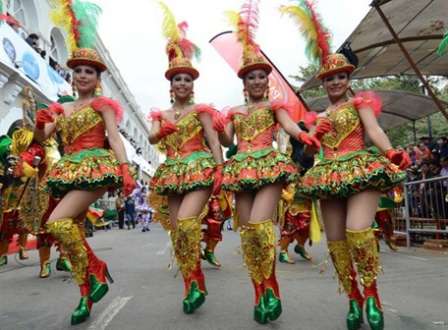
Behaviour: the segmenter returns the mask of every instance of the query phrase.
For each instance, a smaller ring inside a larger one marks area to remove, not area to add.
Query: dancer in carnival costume
[[[23,120],[18,120],[12,124],[6,135],[0,136],[0,156],[1,190],[0,239],[0,266],[6,265],[8,261],[7,256],[9,246],[15,234],[19,235],[17,241],[19,248],[19,260],[25,260],[29,258],[26,253],[27,235],[33,231],[33,221],[27,223],[20,212],[22,206],[27,206],[23,202],[25,193],[30,190],[30,181],[35,182],[38,171],[37,166],[40,165],[33,160],[35,155],[39,161],[43,156],[43,149],[33,141],[33,133]]]
[[[232,108],[226,117],[215,121],[215,127],[220,133],[221,144],[231,146],[235,133],[237,138],[237,153],[230,158],[223,169],[223,189],[235,193],[236,211],[241,228],[241,243],[243,254],[255,292],[254,320],[262,324],[278,319],[282,311],[278,282],[275,274],[276,242],[273,218],[284,185],[298,179],[298,172],[296,166],[289,157],[273,148],[273,138],[278,124],[289,134],[305,144],[320,147],[319,142],[305,133],[291,120],[285,105],[268,101],[269,87],[269,77],[272,67],[266,62],[253,38],[258,20],[258,1],[249,1],[243,5],[241,12],[228,12],[229,18],[243,47],[242,65],[238,72],[238,77],[243,81],[246,104]]]
[[[53,238],[45,233],[45,221],[56,203],[45,190],[45,174],[51,165],[53,153],[47,149],[53,141],[47,141],[43,144],[37,143],[34,139],[33,129],[37,106],[34,98],[29,88],[24,88],[23,117],[12,124],[7,135],[0,136],[0,155],[2,170],[2,211],[3,221],[0,221],[0,253],[1,259],[0,264],[6,264],[8,246],[14,234],[18,234],[19,259],[23,260],[28,257],[25,253],[26,239],[29,233],[37,235],[37,239],[41,268],[39,277],[44,278],[50,276],[50,247],[43,246],[41,238],[45,237],[45,241],[53,243]],[[57,270],[70,271],[70,265],[61,248],[57,264]]]
[[[209,201],[207,214],[202,221],[207,226],[203,231],[202,241],[205,243],[205,247],[202,251],[202,258],[212,265],[219,268],[221,264],[216,257],[215,252],[216,247],[221,240],[222,242],[222,227],[224,222],[232,216],[232,208],[228,193],[223,192],[218,196],[212,196]]]
[[[402,202],[403,198],[403,192],[401,186],[397,186],[390,191],[381,195],[378,205],[377,211],[375,215],[375,221],[373,225],[378,242],[378,250],[379,248],[379,240],[383,237],[386,244],[392,251],[396,252],[398,249],[393,240],[394,234],[394,224],[392,212],[396,205]]]
[[[295,183],[291,183],[287,187],[283,189],[280,204],[283,206],[278,209],[282,211],[279,221],[281,236],[279,242],[280,247],[279,262],[294,264],[294,261],[290,259],[288,252],[289,245],[295,241],[297,242],[294,251],[307,261],[311,261],[312,259],[305,248],[305,243],[310,239],[310,230],[312,206],[312,200],[298,196],[296,193],[297,188]]]
[[[290,14],[299,24],[309,43],[307,50],[314,60],[320,60],[321,67],[317,77],[321,79],[330,101],[330,105],[318,120],[315,135],[322,142],[322,148],[316,157],[315,164],[303,177],[299,192],[312,198],[321,199],[321,208],[330,254],[340,282],[349,299],[349,310],[346,321],[348,329],[359,329],[363,321],[363,307],[365,304],[367,320],[371,328],[376,330],[384,328],[384,319],[376,281],[380,267],[379,256],[374,233],[371,227],[381,193],[387,191],[405,179],[406,174],[402,171],[410,165],[409,156],[404,152],[393,149],[388,138],[378,124],[377,118],[381,111],[381,101],[371,92],[349,97],[350,75],[356,68],[341,54],[329,54],[329,33],[322,25],[311,1],[299,1],[297,5],[285,6],[281,8],[281,12]],[[377,148],[366,148],[364,134],[366,134]],[[364,290],[363,294],[360,292],[357,279],[358,273]]]
[[[41,220],[37,236],[37,246],[39,253],[41,267],[39,274],[39,278],[48,278],[51,274],[51,266],[50,257],[52,245],[56,244],[59,251],[60,255],[56,263],[56,270],[61,271],[72,272],[71,265],[68,257],[61,246],[47,230],[46,225],[48,218],[58,203],[58,200],[50,195],[46,188],[48,175],[52,167],[61,158],[58,148],[58,144],[54,138],[52,137],[40,144],[44,157],[39,167],[37,191],[31,190],[24,194],[24,203],[26,206],[22,208],[21,212],[24,217],[32,218],[36,216],[36,211]],[[33,155],[30,149],[26,158],[30,161]],[[40,108],[49,108],[42,104]],[[59,104],[62,101],[58,100]]]
[[[51,266],[50,255],[52,245],[56,244],[60,254],[55,266],[58,271],[72,272],[71,265],[67,255],[61,246],[48,231],[46,226],[49,216],[57,205],[58,200],[50,195],[46,188],[48,175],[53,165],[61,158],[58,149],[58,145],[54,138],[51,137],[42,143],[38,144],[35,141],[26,151],[21,153],[21,159],[29,165],[33,166],[33,160],[37,156],[42,159],[36,168],[37,172],[35,177],[36,183],[32,179],[23,195],[21,205],[19,212],[19,216],[33,234],[37,235],[37,248],[39,253],[40,265],[39,278],[48,278],[51,274]],[[38,227],[34,229],[36,219]]]
[[[51,214],[46,225],[49,233],[57,239],[70,258],[74,279],[80,288],[81,298],[78,306],[72,314],[71,323],[76,324],[83,322],[89,317],[93,303],[98,302],[108,291],[107,278],[111,281],[105,262],[97,258],[85,239],[82,227],[87,209],[109,189],[115,189],[123,185],[124,194],[129,194],[135,188],[135,182],[129,171],[125,150],[116,125],[122,117],[122,110],[118,103],[100,95],[101,75],[107,68],[93,47],[95,43],[96,29],[96,19],[101,11],[99,7],[89,2],[60,0],[52,13],[52,17],[56,25],[64,27],[68,35],[68,44],[72,54],[66,65],[73,70],[73,84],[78,96],[76,101],[62,105],[57,103],[50,105],[49,110],[42,110],[37,113],[35,135],[38,140],[43,141],[55,133],[59,133],[65,154],[52,168],[48,176],[47,186],[52,196],[62,198]]]
[[[191,64],[192,54],[198,54],[199,49],[186,38],[185,34],[188,24],[184,22],[177,24],[173,14],[164,3],[160,3],[164,13],[163,32],[168,41],[166,50],[169,58],[169,67],[164,76],[170,81],[170,89],[172,107],[165,111],[155,111],[151,113],[152,125],[149,141],[153,144],[157,143],[166,154],[167,159],[155,172],[150,185],[154,193],[167,196],[169,213],[172,229],[171,236],[177,262],[183,276],[185,288],[183,303],[183,311],[188,314],[192,313],[203,304],[207,293],[200,260],[201,222],[200,215],[212,192],[217,194],[220,183],[220,176],[223,160],[222,153],[217,135],[213,128],[214,110],[208,106],[195,104],[193,98],[193,82],[199,77],[199,73]]]
[[[297,183],[293,182],[282,190],[282,194],[278,208],[278,220],[281,236],[279,242],[280,249],[279,262],[294,264],[294,261],[290,259],[288,252],[289,245],[296,240],[296,245],[293,250],[307,261],[313,260],[305,248],[305,244],[308,240],[312,245],[311,236],[311,231],[317,235],[313,235],[316,242],[320,241],[320,224],[316,209],[316,204],[309,199],[297,194]],[[298,167],[302,176],[313,164],[313,157],[305,153],[304,145],[295,140],[290,140],[289,136],[284,133],[284,131],[280,131],[277,138],[277,144],[280,151],[289,154]],[[317,115],[315,112],[306,112],[299,123],[299,127],[308,132],[315,123]]]

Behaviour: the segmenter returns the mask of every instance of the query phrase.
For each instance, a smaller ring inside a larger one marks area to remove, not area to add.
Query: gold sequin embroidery
[[[87,132],[99,124],[103,123],[103,119],[101,115],[90,106],[84,108],[73,113],[69,117],[60,116],[57,121],[57,128],[60,133],[63,145],[69,145],[73,143],[78,137]]]
[[[85,283],[86,279],[88,263],[87,251],[83,243],[83,236],[80,228],[74,222],[72,218],[65,218],[54,222],[47,224],[48,233],[54,236],[59,242],[70,257],[70,261],[72,264],[72,270],[73,276],[77,284],[81,285]]]
[[[268,221],[263,223],[251,224],[242,227],[240,232],[241,240],[241,244],[244,260],[248,268],[251,279],[252,279],[258,284],[271,277],[275,260],[275,233],[272,221]]]
[[[197,263],[200,257],[201,224],[199,217],[190,217],[183,219],[178,219],[175,235],[174,246],[175,253],[178,265],[185,279],[188,278],[197,266]]]
[[[175,151],[181,150],[184,145],[194,137],[201,133],[203,134],[203,130],[202,125],[198,117],[198,113],[195,111],[191,111],[177,122],[176,125],[178,131],[165,137],[162,141],[162,143],[165,149],[171,149]],[[203,138],[204,148],[206,148],[205,141]]]
[[[321,142],[326,146],[330,148],[337,148],[344,139],[345,139],[361,124],[358,112],[357,111],[351,102],[348,102],[343,104],[339,107],[329,113],[328,117],[332,124],[333,129],[329,133],[325,134]]]
[[[347,230],[346,233],[347,241],[359,274],[361,283],[366,287],[370,287],[376,279],[381,269],[376,239],[373,230],[370,228],[362,231],[353,231]]]
[[[352,259],[347,241],[345,240],[340,240],[338,241],[328,241],[328,247],[330,256],[339,279],[340,291],[345,291],[349,296],[352,291],[353,272],[354,274]]]
[[[246,115],[237,113],[234,114],[234,123],[237,136],[241,139],[249,142],[256,138],[260,134],[264,132],[268,129],[275,125],[275,120],[273,111],[269,108],[260,108],[251,113]]]

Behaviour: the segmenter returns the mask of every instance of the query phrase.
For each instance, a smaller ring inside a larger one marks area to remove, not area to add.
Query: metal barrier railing
[[[438,177],[434,178],[404,183],[404,199],[402,203],[396,206],[393,212],[395,223],[395,233],[406,236],[406,243],[408,247],[413,243],[423,242],[428,239],[448,239],[448,177]]]

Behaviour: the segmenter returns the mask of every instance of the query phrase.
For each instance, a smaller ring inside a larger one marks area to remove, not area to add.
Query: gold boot
[[[363,298],[359,290],[355,272],[348,244],[346,240],[340,240],[338,241],[328,241],[328,246],[331,258],[339,280],[340,285],[347,295],[349,299],[349,311],[346,317],[347,330],[358,330],[363,322]]]
[[[80,228],[72,218],[64,218],[47,224],[46,225],[49,234],[50,234],[57,240],[69,257],[72,265],[72,272],[75,282],[82,288],[88,287],[87,275],[88,265],[88,260],[87,251],[83,243],[84,236]],[[82,293],[81,301],[78,307],[74,311],[72,315],[72,325],[84,322],[88,317],[90,313],[90,308],[85,308],[88,304],[88,296]]]
[[[69,255],[72,266],[72,271],[74,279],[78,285],[84,284],[88,265],[87,251],[83,243],[83,233],[79,227],[72,218],[65,218],[46,224],[48,232],[55,237],[55,238],[60,244],[64,250]]]
[[[256,288],[256,298],[254,312],[254,319],[259,323],[263,324],[270,320],[274,320],[278,318],[282,311],[278,285],[275,276],[275,259],[276,255],[275,246],[275,233],[272,221],[270,219],[260,223],[250,223],[241,229],[241,244],[243,252],[244,260],[248,268],[249,274]],[[257,286],[262,286],[263,290],[262,298],[257,297]]]
[[[376,279],[381,268],[380,266],[378,250],[376,244],[376,240],[373,229],[369,228],[364,230],[358,231],[347,230],[346,234],[349,247],[360,276],[360,280],[364,288],[364,294],[366,302],[366,313],[368,322],[372,330],[380,330],[384,329],[384,319],[381,304],[376,285]]]
[[[187,218],[178,219],[177,223],[176,232],[173,237],[174,243],[174,249],[177,262],[183,276],[185,289],[183,304],[183,309],[184,313],[189,314],[193,313],[197,309],[205,302],[205,296],[207,293],[205,287],[205,281],[201,270],[200,269],[200,252],[201,230],[201,223],[198,217],[189,217]],[[201,276],[196,276],[196,274],[201,274]]]
[[[289,244],[290,246],[291,239],[290,237],[285,235],[286,236],[281,237],[280,242],[279,240],[280,251],[279,258],[279,262],[283,263],[294,264],[295,262],[289,257],[288,250]]]
[[[27,252],[26,251],[26,247],[28,236],[28,234],[20,234],[18,238],[19,252],[19,259],[21,260],[25,260],[29,259],[29,256]]]
[[[48,278],[51,274],[51,273],[50,252],[51,248],[47,246],[40,246],[39,251],[40,265],[41,267],[39,275],[40,278]]]

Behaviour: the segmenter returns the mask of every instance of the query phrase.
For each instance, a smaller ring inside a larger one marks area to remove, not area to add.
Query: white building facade
[[[21,106],[23,98],[22,90],[27,86],[31,87],[37,101],[46,104],[56,101],[58,95],[71,93],[70,78],[70,71],[64,66],[69,55],[65,42],[65,32],[53,24],[49,16],[51,9],[51,0],[3,0],[7,13],[16,19],[23,27],[14,29],[6,23],[0,24],[0,134],[4,134],[11,123],[21,115]],[[159,157],[156,150],[148,143],[149,127],[137,103],[100,38],[98,38],[97,50],[108,67],[108,71],[102,74],[102,83],[104,95],[119,101],[124,109],[124,117],[120,127],[121,131],[126,138],[125,143],[130,160],[139,167],[141,178],[146,178],[153,173],[159,162]],[[31,33],[35,33],[39,37],[38,48],[46,52],[45,56],[40,55],[23,40]]]

